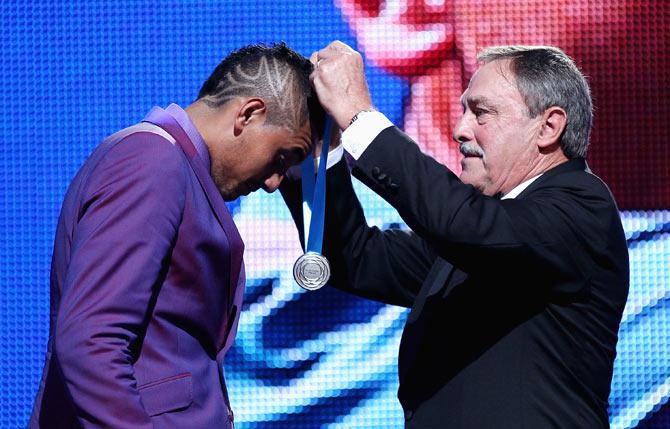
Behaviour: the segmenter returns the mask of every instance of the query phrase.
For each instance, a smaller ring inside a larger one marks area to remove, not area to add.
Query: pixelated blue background
[[[215,65],[231,50],[247,43],[283,40],[306,56],[336,38],[356,47],[356,43],[338,9],[329,0],[200,2],[192,1],[90,1],[68,2],[10,0],[0,3],[0,301],[0,428],[25,427],[40,377],[48,333],[50,256],[58,213],[68,183],[94,146],[108,134],[140,120],[151,107],[175,102],[187,106]],[[389,428],[402,426],[401,410],[396,399],[396,354],[406,310],[362,300],[328,289],[306,294],[291,281],[290,266],[299,252],[297,236],[280,196],[257,193],[230,205],[247,245],[247,293],[236,343],[226,359],[226,375],[239,428],[346,428]],[[621,212],[631,255],[631,292],[621,328],[610,405],[612,427],[670,428],[668,398],[670,390],[670,210]],[[373,67],[368,67],[368,78],[376,106],[400,125],[408,83]],[[359,184],[355,185],[371,223],[381,226],[401,222],[396,212]]]

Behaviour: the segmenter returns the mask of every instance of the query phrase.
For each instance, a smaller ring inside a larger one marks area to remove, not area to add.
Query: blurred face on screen
[[[484,47],[499,45],[555,45],[570,53],[585,45],[602,45],[611,39],[611,33],[626,24],[626,2],[622,0],[607,2],[590,2],[586,0],[558,0],[550,2],[535,0],[512,2],[500,0],[335,0],[358,39],[358,44],[370,62],[410,81],[410,93],[404,108],[403,129],[416,140],[423,150],[458,173],[460,169],[460,155],[455,146],[448,144],[460,114],[459,97],[477,68],[476,54]]]
[[[507,193],[525,179],[538,153],[533,142],[541,127],[541,115],[535,118],[530,118],[523,98],[516,86],[515,80],[506,60],[497,60],[485,64],[475,73],[461,99],[464,113],[454,128],[454,139],[458,145],[463,156],[461,180],[474,186],[485,194],[491,196],[499,192]]]
[[[586,35],[597,38],[606,35],[612,24],[621,24],[625,9],[623,1],[601,2],[590,2],[586,0],[557,0],[549,3],[541,0],[527,0],[516,2],[496,0],[335,0],[357,36],[359,45],[374,64],[398,75],[411,77],[425,74],[428,69],[439,66],[445,59],[460,58],[467,79],[477,69],[476,54],[482,47],[512,44],[555,45],[568,50]]]

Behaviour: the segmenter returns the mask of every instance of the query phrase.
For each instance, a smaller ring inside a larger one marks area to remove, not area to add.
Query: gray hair
[[[567,115],[567,124],[559,142],[562,152],[569,158],[586,157],[592,123],[592,102],[588,83],[571,58],[558,48],[546,46],[497,46],[484,49],[477,57],[479,61],[486,63],[498,60],[510,60],[509,66],[515,78],[517,88],[524,99],[531,119],[542,113],[550,107],[555,106],[563,108]]]

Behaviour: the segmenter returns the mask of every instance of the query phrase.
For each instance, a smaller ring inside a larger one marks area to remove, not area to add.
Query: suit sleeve
[[[390,304],[410,307],[436,256],[434,252],[427,243],[412,232],[398,229],[381,230],[367,225],[361,205],[352,187],[351,178],[346,162],[342,160],[327,171],[327,194],[323,251],[331,266],[331,285],[339,289],[367,298]],[[303,247],[303,227],[301,207],[301,189],[299,180],[282,183],[280,189],[297,226]]]
[[[470,275],[493,275],[500,280],[520,275],[527,275],[541,280],[536,283],[554,291],[569,294],[582,292],[587,284],[589,265],[591,261],[578,258],[574,246],[582,246],[587,238],[596,242],[603,240],[597,232],[606,230],[598,225],[599,213],[612,212],[613,202],[586,189],[581,185],[535,189],[530,197],[519,200],[501,200],[483,195],[473,187],[462,183],[449,169],[422,153],[414,142],[397,128],[393,127],[383,131],[360,157],[354,169],[354,175],[396,208],[410,228],[432,245],[439,255]]]
[[[83,427],[152,428],[151,419],[144,408],[139,394],[133,366],[138,355],[157,294],[168,269],[170,254],[182,216],[187,175],[185,160],[177,147],[157,136],[140,133],[118,142],[99,162],[90,174],[83,191],[78,218],[73,233],[71,254],[56,323],[55,346],[65,381]]]

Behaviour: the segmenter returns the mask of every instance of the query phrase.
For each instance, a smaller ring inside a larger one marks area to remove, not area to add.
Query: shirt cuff
[[[343,148],[357,161],[362,154],[377,136],[385,129],[394,125],[383,113],[376,111],[368,112],[367,110],[359,113],[357,119],[343,131],[341,139]]]
[[[342,145],[340,145],[335,148],[329,151],[328,154],[326,169],[329,169],[339,162],[342,159],[344,152]],[[320,161],[320,157],[315,157],[315,169],[318,169]]]

